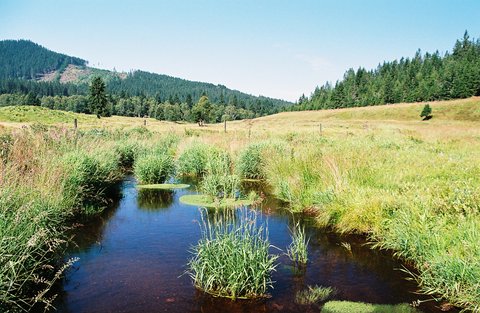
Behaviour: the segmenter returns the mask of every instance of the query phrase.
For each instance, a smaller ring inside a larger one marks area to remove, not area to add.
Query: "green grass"
[[[148,185],[137,185],[137,188],[142,189],[162,189],[166,190],[173,189],[183,189],[188,188],[191,186],[187,184],[150,184]]]
[[[296,264],[301,265],[305,265],[308,260],[308,246],[309,240],[306,236],[305,232],[305,228],[297,222],[294,227],[290,230],[292,242],[287,248],[287,256]]]
[[[0,107],[0,166],[2,185],[0,191],[1,236],[0,265],[0,310],[5,311],[20,307],[27,311],[35,302],[49,303],[47,294],[35,300],[32,294],[50,287],[33,280],[33,274],[42,274],[46,281],[55,281],[55,272],[44,272],[45,265],[57,265],[55,256],[46,252],[63,240],[62,226],[76,214],[84,215],[101,211],[108,188],[121,174],[121,170],[149,155],[178,155],[177,145],[179,138],[168,134],[174,132],[185,134],[190,126],[205,144],[199,150],[208,152],[191,152],[191,160],[182,156],[189,148],[190,138],[181,138],[186,146],[177,163],[185,162],[180,174],[204,177],[204,197],[199,205],[216,203],[237,194],[239,176],[255,176],[264,178],[278,198],[287,202],[292,211],[314,213],[318,225],[329,227],[339,232],[364,234],[380,248],[390,249],[416,267],[418,274],[412,274],[419,284],[422,291],[474,311],[480,311],[480,198],[480,127],[470,122],[480,120],[480,98],[431,103],[433,119],[423,122],[418,118],[424,104],[407,104],[325,111],[284,113],[247,121],[231,122],[228,134],[220,133],[222,125],[209,125],[208,129],[200,129],[194,125],[164,123],[148,120],[148,127],[135,127],[143,124],[143,119],[122,117],[102,118],[35,107]],[[269,147],[260,154],[260,161],[251,155],[243,161],[236,157],[248,146],[266,142]],[[72,123],[74,116],[80,120],[80,127],[102,127],[97,129],[77,131],[78,136],[67,129],[51,127],[52,124]],[[49,125],[34,124],[30,130],[16,129],[11,132],[7,128],[35,122]],[[232,170],[239,167],[242,161],[248,170]],[[320,122],[324,127],[320,136],[318,128]],[[223,158],[210,157],[223,155],[223,151],[229,151]]]
[[[30,123],[32,122],[45,124],[62,123],[71,123],[73,128],[73,122],[76,117],[80,124],[83,122],[93,122],[97,119],[96,116],[84,114],[55,110],[37,106],[10,106],[6,107],[0,107],[0,121],[9,122],[21,122]]]
[[[149,153],[138,157],[134,164],[134,173],[140,184],[160,184],[165,183],[168,179],[174,172],[174,162],[172,157],[167,153],[161,152],[159,153]]]
[[[259,224],[256,212],[243,209],[238,216],[234,216],[235,211],[230,211],[232,216],[214,216],[213,219],[206,216],[207,212],[203,210],[201,224],[202,237],[192,251],[193,255],[188,264],[188,273],[197,288],[215,296],[237,299],[257,298],[266,296],[268,289],[272,287],[271,272],[275,270],[277,257],[269,253],[270,245],[268,238],[268,232],[264,224]]]
[[[419,311],[412,307],[407,304],[388,305],[374,304],[363,303],[359,302],[339,301],[328,301],[323,307],[321,311],[323,313],[344,313],[348,312],[363,313],[419,313]]]
[[[366,234],[378,247],[393,250],[399,256],[415,264],[420,273],[414,276],[424,293],[440,296],[452,303],[476,311],[480,311],[480,197],[480,182],[478,178],[480,174],[480,141],[423,141],[408,133],[375,133],[320,140],[300,136],[291,143],[293,155],[270,155],[266,168],[266,177],[278,197],[288,202],[293,211],[315,212],[319,225],[330,226],[341,232]]]
[[[307,286],[307,289],[297,292],[295,296],[295,303],[302,305],[309,305],[325,301],[336,293],[335,289],[331,287],[325,287],[314,285],[316,286]]]
[[[178,175],[199,177],[205,174],[208,159],[212,154],[216,154],[219,152],[214,148],[201,142],[194,142],[186,148],[179,157],[177,163],[177,173]]]
[[[52,286],[61,279],[62,272],[74,261],[68,261],[61,266],[62,252],[66,243],[65,226],[76,217],[94,214],[101,212],[109,196],[108,190],[121,175],[118,160],[112,152],[112,142],[84,142],[81,138],[76,142],[70,133],[55,129],[32,128],[13,132],[10,141],[6,141],[7,147],[0,156],[0,172],[2,172],[2,186],[0,190],[0,311],[5,312],[30,311],[32,307],[41,308],[51,308],[54,294],[51,290]]]

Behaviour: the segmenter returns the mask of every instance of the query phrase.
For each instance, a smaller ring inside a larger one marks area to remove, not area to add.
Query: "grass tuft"
[[[257,298],[267,296],[268,289],[272,287],[271,272],[275,271],[277,256],[269,254],[270,244],[268,238],[268,231],[265,225],[258,222],[257,212],[244,209],[235,214],[235,210],[226,212],[222,215],[209,216],[206,210],[202,212],[202,218],[200,224],[202,237],[192,251],[193,256],[188,263],[188,273],[197,288],[215,296],[237,299]]]
[[[331,287],[326,287],[320,286],[314,285],[316,286],[307,286],[307,289],[297,292],[295,296],[295,303],[303,305],[309,305],[325,301],[336,293],[335,289]]]
[[[292,242],[287,248],[287,256],[295,263],[299,265],[303,265],[307,263],[308,259],[308,246],[309,240],[306,236],[305,230],[304,226],[300,226],[300,222],[297,222],[294,227],[290,230]]]

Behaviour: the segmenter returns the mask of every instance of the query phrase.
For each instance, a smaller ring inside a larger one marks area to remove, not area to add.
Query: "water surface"
[[[343,237],[328,231],[311,226],[307,220],[303,221],[310,237],[309,252],[309,262],[304,270],[297,271],[285,255],[280,257],[277,271],[273,274],[274,286],[269,299],[250,301],[234,301],[208,296],[195,289],[189,277],[184,275],[191,248],[201,238],[198,222],[200,215],[198,208],[181,204],[178,197],[196,192],[193,188],[173,191],[149,190],[137,190],[135,180],[129,177],[121,185],[123,196],[117,206],[109,210],[101,217],[76,230],[75,239],[76,245],[69,250],[67,257],[78,257],[79,261],[67,273],[63,283],[63,291],[57,304],[59,312],[231,312],[314,312],[319,310],[311,307],[301,306],[294,303],[295,292],[314,284],[334,287],[338,291],[334,299],[389,304],[409,302],[425,298],[413,293],[418,289],[415,284],[406,280],[408,276],[399,270],[403,266],[387,252],[371,250],[361,238],[350,236]],[[285,250],[290,242],[288,227],[294,223],[292,215],[270,198],[261,207],[263,218],[268,221],[270,240],[272,244]],[[439,312],[431,301],[420,307],[426,312]],[[351,252],[343,246],[343,242],[351,244]]]

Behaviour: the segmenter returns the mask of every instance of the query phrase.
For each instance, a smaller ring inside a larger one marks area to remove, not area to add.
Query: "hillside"
[[[83,67],[86,65],[86,61],[82,59],[51,51],[37,44],[27,40],[4,40],[0,42],[0,79],[37,79],[45,74],[54,72],[61,73],[69,65],[73,65]]]
[[[186,102],[189,98],[196,102],[203,93],[207,94],[211,102],[224,105],[230,104],[238,108],[246,108],[261,115],[272,113],[292,104],[287,101],[261,96],[254,96],[235,90],[230,89],[225,86],[202,82],[191,81],[166,75],[137,70],[127,73],[122,73],[94,68],[85,66],[88,61],[51,51],[35,43],[25,40],[5,40],[0,42],[0,94],[15,93],[26,94],[30,92],[39,97],[44,96],[56,96],[85,95],[88,91],[88,86],[93,76],[101,76],[106,83],[108,94],[124,97],[138,96],[155,98],[159,102],[168,101],[172,104]]]

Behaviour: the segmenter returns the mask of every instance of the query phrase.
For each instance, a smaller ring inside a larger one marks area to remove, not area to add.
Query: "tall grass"
[[[36,309],[50,308],[55,296],[50,290],[54,283],[60,279],[63,272],[72,262],[61,263],[61,253],[66,244],[64,233],[69,221],[75,216],[88,215],[100,212],[103,208],[111,186],[120,177],[119,160],[113,149],[114,142],[103,138],[94,139],[76,135],[66,129],[39,126],[13,131],[2,140],[0,158],[0,312],[28,311]]]
[[[308,246],[309,240],[306,236],[305,229],[298,221],[290,231],[292,240],[291,244],[287,248],[287,256],[295,263],[299,265],[303,265],[307,263],[308,259]]]
[[[266,178],[279,198],[289,203],[292,211],[315,211],[319,225],[332,226],[339,231],[365,234],[381,248],[392,249],[399,256],[413,263],[420,272],[414,275],[424,293],[441,296],[451,303],[480,312],[480,208],[480,182],[478,178],[480,174],[480,145],[474,140],[467,145],[459,141],[436,141],[412,140],[412,132],[402,132],[389,133],[373,132],[360,136],[352,135],[345,137],[319,140],[298,136],[292,139],[292,155],[270,155],[270,160],[266,164]]]
[[[238,175],[234,174],[232,169],[233,167],[231,159],[228,153],[224,152],[211,154],[206,164],[206,171],[200,184],[200,188],[201,192],[215,198],[237,198],[240,186],[240,179]]]
[[[136,161],[134,165],[134,173],[137,178],[141,184],[150,184],[165,183],[168,179],[174,172],[174,162],[172,156],[167,153],[160,152],[156,154],[152,153],[149,153],[139,157]]]
[[[186,176],[190,176],[199,177],[205,174],[206,170],[207,162],[210,156],[217,153],[215,149],[206,144],[198,142],[195,142],[188,147],[187,147],[179,157],[177,161],[177,174]]]
[[[249,145],[243,150],[239,154],[236,165],[236,171],[242,178],[253,179],[260,179],[264,178],[264,172],[263,174],[264,167],[262,154],[266,146],[266,143],[254,143]]]
[[[200,223],[202,236],[198,243],[192,250],[193,256],[188,264],[188,272],[196,287],[215,296],[226,297],[234,299],[254,298],[266,296],[268,289],[272,287],[271,273],[275,270],[277,256],[269,253],[270,246],[267,227],[259,222],[256,212],[245,209],[239,211],[239,217],[226,217],[225,212],[221,215],[217,215],[211,218],[206,211],[202,211],[202,218]],[[234,210],[227,214],[235,214]]]

